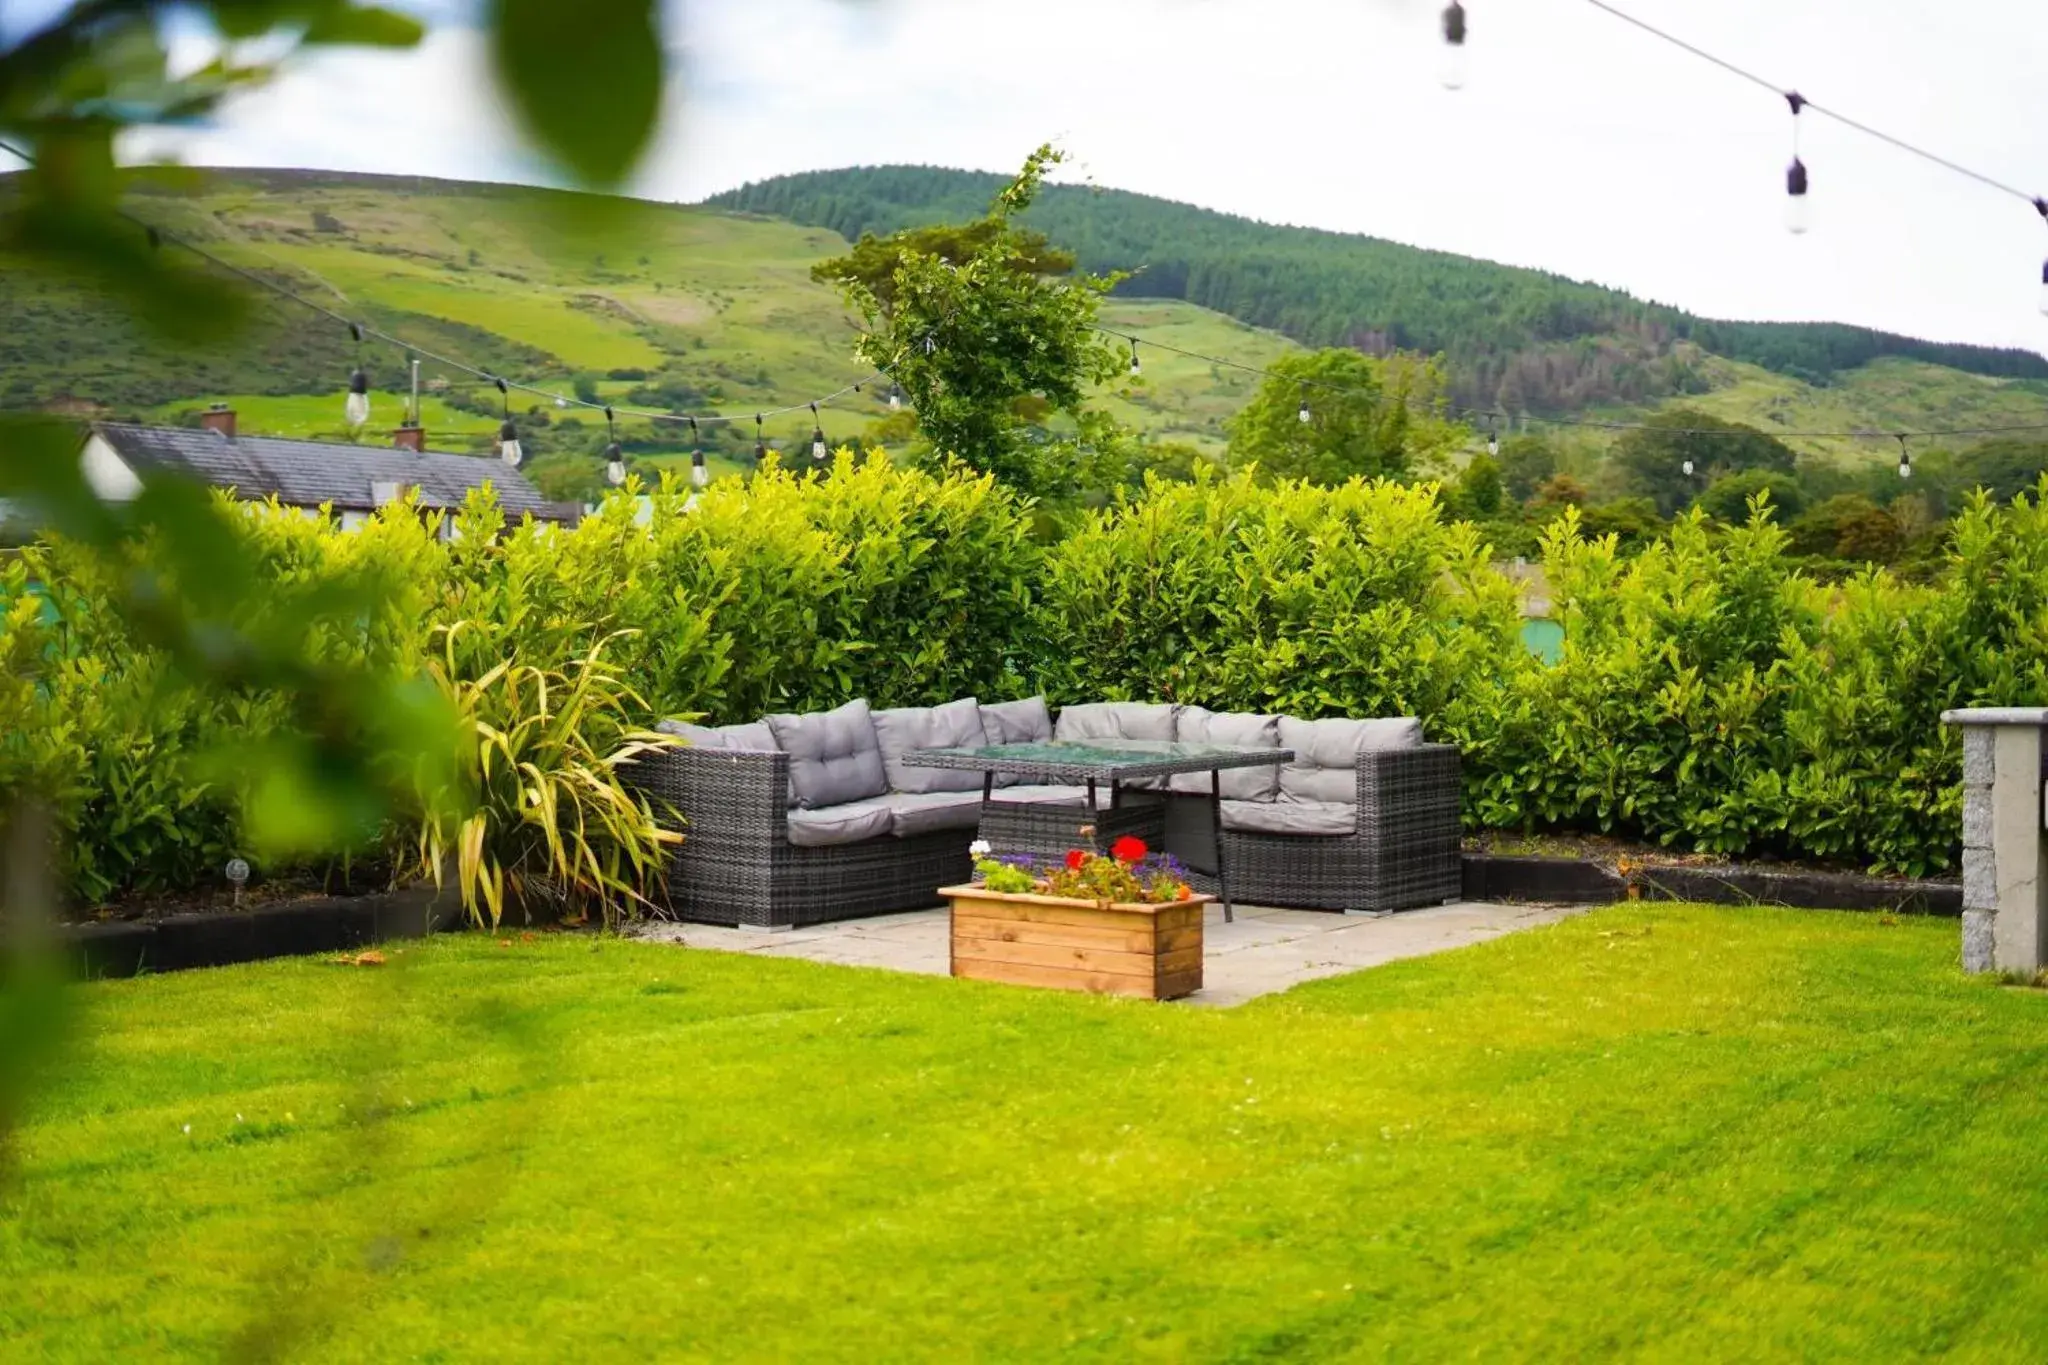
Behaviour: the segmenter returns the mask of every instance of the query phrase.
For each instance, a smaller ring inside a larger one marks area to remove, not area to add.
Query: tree
[[[1796,460],[1793,450],[1765,432],[1688,408],[1677,408],[1651,416],[1642,426],[1626,432],[1614,447],[1613,460],[1632,490],[1655,501],[1661,515],[1668,516],[1688,505],[1697,491],[1725,475],[1744,470],[1761,469],[1791,475]]]
[[[1718,479],[1699,496],[1696,504],[1717,520],[1731,525],[1744,524],[1748,521],[1750,500],[1760,494],[1767,495],[1775,520],[1782,524],[1802,511],[1808,503],[1800,483],[1786,475],[1769,470],[1743,470]]]
[[[1253,397],[1228,423],[1232,463],[1256,463],[1263,474],[1333,485],[1355,476],[1400,478],[1422,461],[1448,453],[1457,446],[1465,429],[1442,419],[1444,377],[1438,361],[1397,354],[1381,360],[1344,347],[1282,355]],[[1307,402],[1310,420],[1300,421],[1302,403]]]
[[[1982,442],[1962,452],[1956,462],[1957,480],[1962,489],[1980,487],[1988,489],[1997,501],[2008,502],[2021,492],[2032,493],[2048,466],[2048,443],[2038,439],[1999,438]]]
[[[1482,520],[1492,518],[1500,512],[1503,501],[1503,487],[1499,466],[1491,456],[1481,453],[1474,456],[1461,473],[1453,487],[1451,501],[1456,512],[1467,519]]]
[[[1501,443],[1498,459],[1503,489],[1515,502],[1527,504],[1535,497],[1538,489],[1558,471],[1558,458],[1554,447],[1541,435],[1527,433],[1507,436]]]
[[[1824,500],[1795,520],[1789,528],[1792,548],[1807,555],[1889,564],[1903,549],[1904,537],[1898,521],[1886,510],[1861,494],[1840,494]]]
[[[1042,235],[1024,230],[1013,221],[1037,199],[1048,171],[1065,158],[1048,145],[1035,150],[980,220],[962,226],[914,229],[879,239],[865,236],[849,255],[820,263],[813,276],[837,285],[864,320],[855,355],[899,384],[917,413],[920,431],[937,454],[954,456],[1031,493],[1049,492],[1072,481],[1076,443],[1047,440],[1038,428],[1052,412],[1079,418],[1090,388],[1118,374],[1125,358],[1095,327],[1100,300],[1123,276],[1071,275],[1072,257],[1048,247]]]

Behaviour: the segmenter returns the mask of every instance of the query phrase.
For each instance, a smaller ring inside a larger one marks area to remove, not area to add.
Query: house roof
[[[94,423],[91,429],[134,469],[172,469],[254,499],[274,495],[285,504],[308,507],[330,504],[337,509],[372,510],[377,506],[372,484],[389,481],[417,488],[423,506],[459,507],[471,490],[489,483],[506,515],[514,518],[529,512],[539,519],[574,521],[578,510],[572,505],[548,502],[522,474],[498,461],[459,454],[241,435],[232,438],[204,428],[171,428],[115,423]]]

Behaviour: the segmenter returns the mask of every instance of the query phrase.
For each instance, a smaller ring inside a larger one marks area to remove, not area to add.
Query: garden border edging
[[[1469,900],[1499,900],[1598,905],[1634,899],[1738,905],[1754,904],[1796,908],[1888,911],[1954,918],[1962,913],[1962,889],[1959,883],[1927,880],[1898,880],[1814,870],[1776,870],[1725,864],[1698,866],[1659,864],[1632,867],[1627,874],[1589,859],[1464,854],[1462,893]]]

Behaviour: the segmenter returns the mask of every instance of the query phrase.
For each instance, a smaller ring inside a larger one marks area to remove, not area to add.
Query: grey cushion
[[[1279,717],[1241,713],[1216,713],[1198,706],[1182,706],[1176,719],[1176,739],[1182,742],[1249,748],[1280,749]],[[1224,800],[1271,801],[1279,797],[1281,764],[1222,770],[1220,790]],[[1171,790],[1206,795],[1211,792],[1211,773],[1176,774],[1171,780]]]
[[[972,792],[892,793],[884,799],[892,812],[891,830],[896,836],[905,837],[945,830],[972,832],[978,828],[981,806],[980,794],[978,790]]]
[[[791,844],[804,847],[822,847],[852,844],[888,835],[892,832],[894,814],[885,796],[821,808],[791,809],[787,815],[788,838]]]
[[[1175,739],[1175,714],[1179,708],[1172,704],[1125,702],[1078,703],[1062,708],[1054,729],[1054,739],[1075,741],[1124,739],[1128,740],[1171,741]]]
[[[980,791],[983,776],[979,771],[916,767],[901,762],[904,754],[916,749],[951,747],[981,747],[989,743],[983,725],[981,708],[972,697],[935,707],[881,709],[872,714],[890,788],[895,792],[914,793]]]
[[[779,747],[789,754],[793,805],[809,809],[836,806],[887,793],[888,781],[874,722],[866,700],[860,699],[828,712],[801,715],[779,714],[765,718]]]
[[[1296,801],[1284,798],[1276,801],[1252,801],[1224,800],[1221,805],[1221,822],[1226,830],[1256,833],[1316,836],[1342,836],[1356,832],[1358,808],[1355,804],[1338,802]]]
[[[1001,789],[992,799],[996,801],[1010,803],[1049,803],[1085,806],[1087,797],[1086,788],[1081,786],[1019,785]]]
[[[1002,744],[1044,742],[1053,738],[1053,722],[1044,697],[1036,696],[1022,700],[991,704],[981,704],[980,708],[984,730],[990,744]]]
[[[1357,798],[1356,760],[1362,752],[1419,747],[1423,741],[1421,723],[1417,718],[1355,719],[1341,718],[1307,721],[1284,715],[1279,720],[1280,746],[1294,751],[1295,757],[1281,772],[1281,798],[1313,802],[1355,802]]]
[[[654,727],[660,732],[682,737],[695,747],[750,751],[776,751],[778,747],[773,732],[764,721],[718,727],[708,727],[672,720],[663,720]]]

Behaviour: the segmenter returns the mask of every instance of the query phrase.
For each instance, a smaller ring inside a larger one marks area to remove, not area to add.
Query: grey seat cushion
[[[1420,720],[1412,717],[1375,719],[1338,718],[1308,721],[1282,715],[1279,720],[1279,745],[1293,751],[1296,757],[1280,772],[1281,799],[1314,802],[1355,802],[1357,798],[1356,763],[1359,755],[1368,751],[1415,748],[1424,742]]]
[[[978,827],[981,808],[980,793],[970,792],[892,793],[884,799],[892,812],[891,832],[900,838],[945,830],[973,831]]]
[[[1253,833],[1311,836],[1341,836],[1356,833],[1358,808],[1352,803],[1280,799],[1275,801],[1224,800],[1221,805],[1221,823],[1226,830]]]
[[[1082,806],[1086,804],[1087,795],[1085,786],[1031,785],[1019,785],[1001,789],[992,799],[998,802],[1013,803],[1045,803]]]
[[[1044,697],[1036,696],[1026,699],[1001,703],[981,704],[980,709],[983,725],[989,744],[1003,744],[1046,742],[1053,737],[1053,722]]]
[[[1280,749],[1279,717],[1242,713],[1216,713],[1198,706],[1182,706],[1176,719],[1176,739],[1182,742],[1249,748]],[[1281,764],[1274,764],[1220,771],[1220,791],[1224,800],[1271,801],[1279,796]],[[1205,795],[1211,792],[1211,773],[1176,774],[1171,780],[1172,791]]]
[[[793,805],[805,808],[824,808],[884,795],[888,789],[887,775],[873,718],[866,700],[858,699],[832,711],[800,715],[780,714],[765,718],[778,746],[788,753]]]
[[[790,844],[803,847],[825,847],[852,844],[890,835],[895,814],[886,797],[876,797],[829,807],[791,809],[787,815],[787,831]]]
[[[1116,740],[1171,741],[1175,739],[1175,714],[1179,708],[1174,704],[1123,702],[1081,703],[1062,708],[1054,729],[1054,738],[1067,741]]]
[[[672,720],[663,720],[654,727],[659,732],[682,737],[695,747],[748,751],[776,751],[778,747],[773,732],[764,720],[719,727],[708,727]]]
[[[918,767],[902,762],[905,753],[924,748],[981,747],[989,743],[984,727],[981,708],[975,698],[970,697],[935,707],[891,708],[873,712],[873,721],[882,753],[889,789],[903,793],[980,791],[983,777],[979,771]]]

